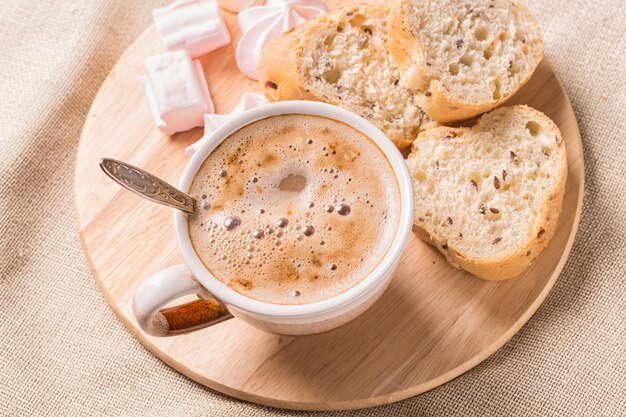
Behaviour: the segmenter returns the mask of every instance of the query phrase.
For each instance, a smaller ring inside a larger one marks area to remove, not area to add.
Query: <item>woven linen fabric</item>
[[[98,290],[81,249],[73,200],[73,172],[79,136],[88,108],[103,80],[126,47],[151,23],[151,9],[164,5],[163,1],[103,0],[57,1],[4,0],[0,17],[0,321],[0,416],[177,416],[301,416],[318,414],[273,409],[236,400],[206,388],[174,371],[146,350],[119,321]],[[485,362],[453,381],[417,397],[382,407],[333,413],[337,416],[552,416],[625,415],[626,381],[625,375],[626,205],[625,121],[626,117],[625,36],[626,7],[622,0],[536,0],[529,5],[542,25],[546,54],[570,96],[582,132],[586,170],[586,191],[580,228],[566,267],[544,304],[515,337]]]

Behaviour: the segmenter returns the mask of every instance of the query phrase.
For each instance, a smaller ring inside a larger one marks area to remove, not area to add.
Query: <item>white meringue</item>
[[[227,44],[232,40],[220,13],[219,8],[215,0],[177,0],[168,6],[153,10],[153,16],[156,28],[164,48],[169,52],[181,50],[187,51],[193,59]]]
[[[242,32],[236,51],[237,66],[247,76],[253,79],[258,79],[256,68],[262,48],[268,41],[286,31],[322,15],[329,10],[322,0],[268,0],[266,5],[250,8],[243,11],[238,15],[238,22]]]
[[[265,0],[218,0],[218,4],[223,8],[229,11],[233,12],[238,13],[245,9],[263,4]]]
[[[185,149],[185,153],[189,155],[193,154],[196,150],[209,140],[213,133],[220,127],[236,116],[248,110],[268,103],[268,101],[262,94],[250,93],[244,93],[241,97],[240,101],[233,111],[227,114],[208,114],[204,115],[204,123],[205,127],[204,136],[199,140]]]
[[[165,133],[170,135],[176,132],[188,130],[198,126],[203,126],[204,120],[202,115],[215,111],[209,94],[208,87],[201,65],[197,60],[192,61],[189,54],[184,51],[177,51],[154,56],[147,58],[144,63],[146,74],[141,77],[150,106],[153,117],[158,128]]]

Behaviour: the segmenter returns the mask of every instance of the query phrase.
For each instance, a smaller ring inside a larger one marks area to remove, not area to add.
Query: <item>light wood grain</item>
[[[484,360],[513,336],[541,304],[563,268],[578,226],[583,193],[583,151],[576,121],[566,93],[545,59],[531,80],[509,103],[525,103],[546,113],[560,127],[568,150],[569,172],[563,209],[554,240],[531,268],[520,277],[504,282],[485,282],[450,267],[436,251],[413,236],[389,291],[368,311],[350,324],[324,334],[297,338],[266,334],[235,319],[183,337],[153,338],[140,331],[132,315],[131,302],[136,286],[151,274],[182,261],[174,239],[170,211],[119,188],[99,170],[98,159],[105,156],[130,162],[176,185],[187,159],[182,149],[202,136],[201,128],[167,138],[154,127],[139,78],[145,57],[161,52],[156,34],[152,26],[128,49],[102,85],[86,120],[77,158],[75,191],[80,231],[87,259],[103,294],[124,323],[147,348],[172,367],[204,385],[241,399],[278,407],[323,410],[367,407],[396,401],[427,391],[456,377]],[[217,113],[231,111],[244,91],[260,91],[256,84],[235,69],[234,43],[201,58]],[[235,41],[239,37],[235,15],[225,12],[225,17]],[[355,2],[328,1],[331,6]]]

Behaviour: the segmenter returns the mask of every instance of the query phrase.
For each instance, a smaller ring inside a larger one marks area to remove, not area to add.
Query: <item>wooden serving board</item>
[[[196,381],[221,392],[245,400],[282,408],[325,410],[368,407],[396,401],[425,392],[452,379],[480,363],[513,336],[539,307],[560,273],[570,251],[579,221],[582,203],[584,170],[582,146],[577,123],[568,98],[547,60],[543,61],[528,84],[510,102],[524,103],[543,111],[557,123],[566,142],[569,170],[565,198],[556,235],[546,250],[523,276],[504,282],[486,282],[450,267],[437,251],[412,236],[396,276],[385,295],[361,317],[338,329],[317,336],[289,337],[267,334],[234,319],[196,333],[172,338],[154,338],[138,329],[131,307],[133,292],[141,281],[163,268],[183,262],[174,239],[170,210],[142,199],[120,188],[106,177],[97,166],[99,158],[107,156],[132,163],[176,185],[186,163],[184,148],[203,136],[200,128],[168,137],[156,130],[138,77],[143,71],[143,58],[162,52],[154,27],[150,28],[126,51],[103,84],[91,108],[83,130],[77,159],[75,191],[81,238],[91,268],[102,293],[123,322],[148,349],[172,367]],[[201,58],[217,113],[230,112],[243,92],[261,89],[237,70],[233,53],[239,35],[235,14],[224,12],[234,43]],[[330,8],[354,2],[330,0]]]

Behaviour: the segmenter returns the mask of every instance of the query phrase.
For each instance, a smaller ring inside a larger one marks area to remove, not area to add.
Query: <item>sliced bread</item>
[[[543,56],[543,46],[539,25],[526,7],[515,1],[506,0],[398,0],[391,9],[388,24],[389,39],[388,47],[396,63],[401,69],[404,82],[414,91],[421,94],[420,107],[434,120],[445,123],[467,119],[492,109],[506,101],[528,81]]]
[[[394,63],[385,46],[387,35],[385,23],[389,11],[385,7],[362,5],[341,8],[303,25],[270,41],[263,49],[258,66],[259,81],[265,95],[271,101],[299,99],[321,101],[343,107],[365,117],[382,130],[400,148],[409,146],[420,130],[423,114],[417,103],[417,97],[400,82],[400,72]]]
[[[498,280],[510,278],[523,272],[546,246],[553,236],[561,208],[567,174],[566,151],[559,129],[549,118],[542,113],[526,106],[501,107],[482,116],[474,127],[468,128],[437,127],[420,133],[407,160],[414,181],[415,199],[415,213],[414,228],[421,238],[435,246],[453,266],[462,268],[483,279]]]

